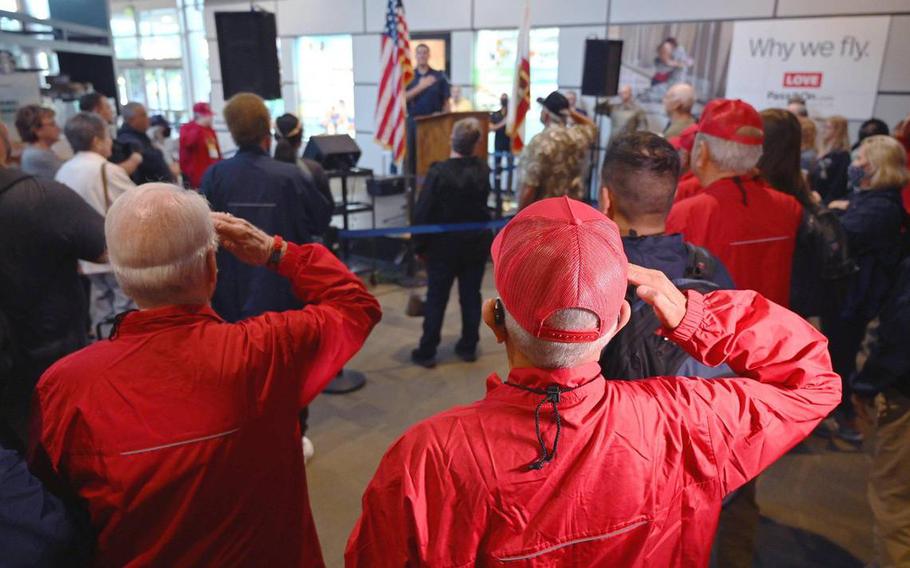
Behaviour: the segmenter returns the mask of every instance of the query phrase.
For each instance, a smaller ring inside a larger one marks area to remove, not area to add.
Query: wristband
[[[284,241],[282,237],[276,234],[274,237],[272,248],[266,263],[266,266],[273,268],[277,268],[282,256],[284,245]]]

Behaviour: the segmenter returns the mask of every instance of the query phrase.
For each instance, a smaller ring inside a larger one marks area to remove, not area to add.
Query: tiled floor
[[[341,567],[345,542],[360,512],[360,497],[386,448],[411,424],[453,405],[467,403],[483,396],[485,377],[490,373],[508,371],[504,352],[487,329],[482,330],[481,357],[476,363],[466,364],[455,358],[451,349],[459,334],[457,291],[453,291],[443,335],[439,365],[432,371],[410,365],[408,355],[419,339],[421,320],[404,316],[409,291],[393,285],[380,285],[373,290],[383,305],[384,317],[350,367],[368,374],[368,384],[363,390],[346,395],[321,395],[311,407],[309,435],[317,450],[308,468],[309,491],[326,561],[329,567]],[[765,567],[822,567],[829,568],[861,566],[871,557],[870,513],[865,501],[865,458],[849,445],[812,437],[769,469],[759,480],[758,501],[764,518],[759,530],[755,565]],[[494,296],[490,274],[485,280],[484,298]]]

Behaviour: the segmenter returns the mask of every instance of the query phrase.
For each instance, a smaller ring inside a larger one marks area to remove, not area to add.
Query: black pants
[[[441,338],[440,334],[451,289],[457,277],[462,320],[462,334],[455,349],[464,352],[473,352],[478,344],[482,302],[480,290],[486,263],[486,259],[477,259],[453,257],[449,258],[427,258],[428,288],[424,311],[423,333],[419,347],[422,357],[434,357]]]
[[[843,393],[842,403],[839,409],[845,418],[853,418],[854,411],[851,399],[852,389],[850,384],[851,376],[857,371],[856,359],[862,345],[869,322],[866,318],[846,318],[837,315],[822,318],[822,328],[829,341],[829,350],[832,361],[833,370],[842,377]]]

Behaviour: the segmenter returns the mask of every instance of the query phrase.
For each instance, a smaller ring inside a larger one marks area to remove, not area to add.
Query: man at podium
[[[407,104],[407,143],[408,147],[407,164],[407,173],[414,174],[416,170],[416,118],[442,112],[450,112],[450,87],[448,79],[444,72],[429,67],[430,48],[425,44],[419,44],[415,50],[417,65],[413,79],[407,86],[405,97]]]

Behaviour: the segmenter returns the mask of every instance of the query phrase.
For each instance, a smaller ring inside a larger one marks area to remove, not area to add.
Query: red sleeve
[[[381,306],[357,277],[326,248],[318,244],[298,245],[289,242],[287,251],[279,264],[278,272],[289,279],[298,298],[307,305],[303,309],[280,312],[271,312],[237,323],[245,329],[247,344],[264,344],[272,347],[263,351],[265,363],[279,379],[286,376],[299,379],[299,404],[302,408],[315,398],[342,367],[362,346],[374,326],[381,318]],[[268,388],[272,381],[266,380],[262,385],[263,390]],[[261,365],[262,361],[250,360],[251,365]]]
[[[721,486],[727,494],[758,474],[809,434],[812,430],[841,401],[841,379],[832,370],[826,338],[799,316],[769,301],[754,291],[717,291],[704,296],[689,290],[687,315],[676,330],[664,333],[701,362],[714,366],[725,362],[742,378],[676,381],[674,387],[678,412],[687,419],[692,430],[706,432],[713,452]]]

